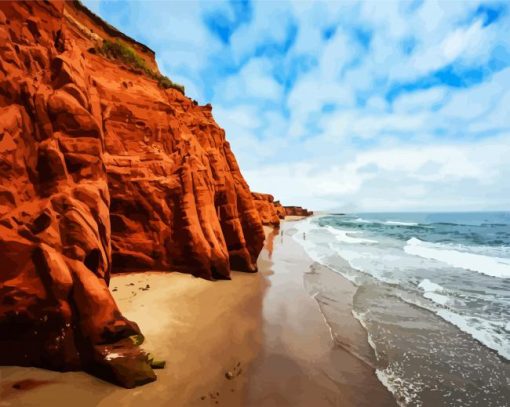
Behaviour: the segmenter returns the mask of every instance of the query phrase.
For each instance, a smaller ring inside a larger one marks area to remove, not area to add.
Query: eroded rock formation
[[[287,216],[298,216],[307,217],[313,215],[313,212],[298,206],[282,206],[279,201],[275,201],[273,196],[269,194],[252,192],[252,196],[261,220],[264,225],[278,226],[280,224],[280,220],[285,218]]]
[[[285,210],[279,201],[275,201],[273,196],[269,194],[260,193],[252,192],[253,199],[261,220],[264,225],[268,225],[277,226],[280,224],[280,219],[283,219],[285,216]]]
[[[299,206],[284,206],[285,214],[285,216],[301,216],[305,217],[313,215],[313,212]]]
[[[136,269],[179,270],[206,278],[228,278],[231,269],[253,272],[264,237],[259,215],[222,130],[213,119],[210,106],[199,106],[175,89],[163,89],[154,78],[131,66],[106,58],[96,51],[104,40],[119,41],[130,47],[148,68],[157,70],[152,51],[115,30],[76,2],[0,2],[0,364],[38,366],[60,370],[84,369],[129,388],[155,379],[145,352],[136,347],[141,338],[138,326],[122,317],[107,287],[111,272]]]

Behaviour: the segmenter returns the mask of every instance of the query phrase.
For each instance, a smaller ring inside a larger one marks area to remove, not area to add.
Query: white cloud
[[[319,163],[303,162],[286,165],[281,164],[245,171],[249,183],[259,190],[264,189],[281,197],[284,203],[300,202],[312,206],[320,201],[319,209],[341,209],[355,202],[358,210],[374,211],[378,210],[483,209],[491,209],[507,207],[510,203],[509,189],[504,181],[510,174],[510,169],[506,164],[510,151],[510,135],[500,138],[469,144],[447,144],[435,146],[404,146],[397,148],[381,148],[366,152],[358,152],[342,162],[329,165]],[[492,202],[484,201],[483,197],[491,195],[499,196],[499,200]],[[459,199],[464,201],[459,206]]]
[[[258,2],[253,4],[253,18],[249,25],[243,25],[232,35],[230,48],[237,62],[252,54],[257,45],[271,43],[280,43],[284,41],[287,34],[287,30],[291,16],[288,12],[286,2],[264,2]]]
[[[482,23],[480,19],[467,28],[458,28],[456,30],[443,40],[440,48],[444,57],[445,57],[447,61],[453,61],[464,52],[474,45],[478,47],[480,42],[479,40],[482,35]]]
[[[221,12],[230,20],[234,19],[233,9],[228,1],[131,2],[113,24],[129,24],[120,28],[156,49],[161,69],[173,79],[186,85],[187,93],[202,103],[212,102],[217,122],[224,128],[244,174],[254,190],[271,192],[285,203],[306,205],[315,209],[342,208],[373,210],[479,209],[504,208],[510,204],[510,187],[505,186],[510,175],[510,68],[501,69],[510,63],[510,19],[507,13],[493,24],[485,25],[483,17],[473,15],[483,1],[461,2],[427,1],[422,2],[290,1],[252,2],[252,20],[236,28],[227,45],[207,29],[203,13]],[[434,76],[434,72],[449,67],[454,75],[473,71],[470,86],[453,87]],[[97,12],[102,11],[97,2],[90,0]],[[285,42],[289,49],[282,51]]]
[[[248,131],[254,130],[260,127],[260,119],[257,117],[256,112],[254,107],[249,105],[247,106],[240,105],[233,108],[226,109],[221,107],[214,108],[214,114],[215,118],[220,124],[224,123],[229,126],[234,126],[243,128]]]
[[[343,111],[321,117],[319,122],[323,131],[322,136],[327,140],[338,143],[341,143],[354,137],[364,139],[369,139],[374,138],[383,134],[390,135],[396,135],[402,133],[408,134],[418,131],[423,128],[425,122],[426,116],[418,114],[376,114],[364,113],[358,110],[351,110],[343,112]]]
[[[229,102],[235,102],[245,99],[262,99],[277,100],[281,97],[282,91],[282,87],[274,78],[271,73],[271,63],[265,58],[253,58],[236,74],[230,76],[216,85],[215,93],[218,94],[222,101]]]
[[[445,99],[447,92],[444,87],[438,87],[425,90],[403,94],[394,102],[393,107],[394,111],[398,113],[410,113],[422,111],[428,111],[432,108],[437,105]]]
[[[491,126],[495,124],[495,117],[492,117],[496,111],[504,110],[499,115],[509,112],[509,105],[501,99],[510,97],[510,67],[497,73],[485,82],[466,89],[462,89],[452,93],[451,97],[447,104],[441,109],[441,114],[445,116],[449,119],[459,119],[469,121],[478,117],[484,124]],[[507,127],[510,123],[507,119],[506,123]]]

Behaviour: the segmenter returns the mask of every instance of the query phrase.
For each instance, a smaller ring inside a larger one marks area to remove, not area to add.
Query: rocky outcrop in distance
[[[255,206],[259,214],[261,221],[264,225],[277,226],[280,224],[280,220],[285,219],[286,216],[296,216],[305,217],[312,216],[313,212],[298,206],[282,206],[280,201],[274,201],[274,195],[262,193],[252,192],[252,197],[253,197]]]
[[[135,270],[177,270],[208,279],[228,279],[232,269],[254,273],[264,238],[261,220],[250,191],[222,130],[214,121],[210,106],[200,106],[185,96],[180,88],[158,73],[153,52],[105,23],[76,1],[54,1],[0,2],[0,364],[44,367],[57,370],[85,370],[128,388],[156,379],[148,357],[138,346],[144,338],[137,325],[122,316],[108,288],[111,273]],[[124,59],[116,60],[114,54],[102,52],[106,43],[122,48]]]
[[[312,216],[313,212],[299,206],[284,206],[285,214],[285,216],[298,216],[305,217]]]
[[[285,210],[279,201],[275,201],[273,195],[261,193],[252,192],[252,197],[253,197],[255,206],[259,214],[261,221],[264,225],[278,226],[280,223],[280,219],[284,219],[285,215]]]

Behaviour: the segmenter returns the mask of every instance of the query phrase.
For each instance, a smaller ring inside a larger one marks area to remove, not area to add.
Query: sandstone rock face
[[[284,219],[286,215],[286,213],[285,209],[281,204],[279,201],[275,201],[274,204],[275,210],[279,219]]]
[[[285,214],[285,216],[301,216],[305,217],[314,215],[313,214],[313,212],[299,206],[284,206]]]
[[[259,214],[261,220],[264,225],[268,225],[277,226],[280,224],[280,219],[283,219],[285,216],[285,211],[281,204],[277,201],[275,201],[273,196],[269,194],[251,192],[253,197],[255,206]]]
[[[199,106],[176,90],[160,88],[156,81],[140,72],[91,52],[103,38],[130,41],[129,45],[152,67],[156,67],[153,52],[113,29],[75,2],[0,2],[0,364],[40,366],[60,370],[84,369],[129,388],[155,379],[146,356],[128,337],[141,334],[136,324],[122,317],[107,287],[111,272],[137,269],[178,270],[206,278],[229,278],[230,270],[256,271],[256,260],[264,239],[260,217],[223,132],[215,123],[209,106]]]
[[[313,215],[313,212],[298,206],[282,206],[279,201],[275,201],[273,196],[269,194],[252,192],[252,196],[261,221],[264,225],[279,226],[280,220],[285,218],[287,216],[298,216],[307,217]]]
[[[256,207],[260,217],[261,222],[265,225],[276,226],[280,225],[280,219],[284,219],[286,215],[285,209],[279,201],[275,201],[273,195],[267,194],[263,194],[259,192],[252,192],[252,196]]]
[[[111,198],[112,246],[114,271],[138,269],[181,270],[206,278],[228,278],[231,268],[243,271],[256,271],[256,260],[264,239],[259,218],[248,187],[242,176],[223,132],[213,121],[210,106],[199,107],[175,90],[162,91],[154,84],[150,87],[146,78],[126,73],[129,83],[123,91],[121,83],[114,83],[107,77],[95,76],[100,100],[108,106],[102,122],[106,132],[105,149],[105,161]],[[112,65],[111,70],[119,69]],[[106,70],[108,61],[103,66]]]

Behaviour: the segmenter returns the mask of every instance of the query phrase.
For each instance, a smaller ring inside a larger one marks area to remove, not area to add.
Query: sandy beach
[[[246,377],[243,371],[256,354],[260,340],[262,288],[259,274],[234,273],[231,281],[220,281],[212,282],[177,273],[155,273],[147,272],[116,276],[112,279],[111,286],[120,307],[127,318],[137,321],[146,337],[143,347],[158,358],[166,361],[165,369],[157,370],[158,381],[135,389],[124,389],[105,382],[81,372],[60,373],[34,368],[0,367],[0,406],[68,406],[71,401],[74,406],[128,406],[148,403],[153,406],[183,406],[242,405],[242,391]],[[13,388],[16,384],[27,380],[34,380],[27,390]],[[230,380],[225,377],[228,372],[233,376]]]
[[[371,350],[368,344],[365,331],[352,315],[352,296],[355,291],[350,282],[339,275],[314,265],[298,243],[292,237],[294,224],[287,220],[275,234],[272,250],[264,250],[259,259],[261,273],[268,286],[263,301],[263,341],[261,349],[251,367],[244,406],[394,406],[395,402],[390,394],[377,379],[370,363]],[[342,327],[343,337],[333,339],[328,324],[334,323]],[[328,322],[320,311],[328,306]]]
[[[72,402],[73,406],[149,405],[154,406],[345,406],[394,405],[391,394],[378,382],[368,358],[352,356],[369,354],[368,345],[359,324],[352,316],[349,307],[350,283],[336,275],[318,274],[315,268],[310,269],[311,261],[291,236],[293,221],[287,220],[279,230],[267,231],[266,245],[259,259],[259,274],[233,273],[231,281],[209,281],[178,273],[147,272],[119,275],[112,277],[111,288],[123,314],[139,324],[146,338],[144,348],[166,362],[166,368],[156,371],[158,378],[156,382],[131,390],[122,389],[81,372],[59,373],[36,368],[0,367],[0,406],[64,406]],[[335,307],[335,323],[343,325],[345,334],[333,340],[328,326],[320,309],[327,306],[327,287],[332,286],[330,278],[344,300]]]

